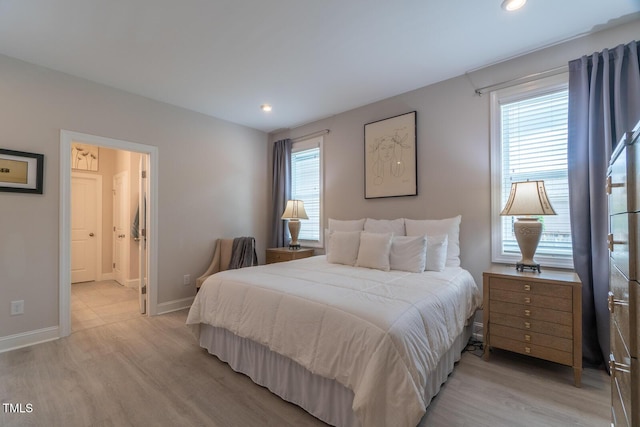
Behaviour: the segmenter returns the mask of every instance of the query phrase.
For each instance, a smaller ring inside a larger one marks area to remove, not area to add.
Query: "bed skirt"
[[[338,382],[312,373],[302,366],[288,358],[271,351],[266,347],[251,340],[239,337],[225,329],[200,323],[200,334],[199,345],[228,364],[235,371],[249,376],[255,383],[265,387],[283,399],[299,406],[317,418],[331,425],[341,427],[362,427],[352,411],[353,392]],[[449,350],[440,360],[435,371],[428,380],[425,390],[425,401],[429,402],[438,392],[457,362],[471,335],[473,321],[468,324]]]

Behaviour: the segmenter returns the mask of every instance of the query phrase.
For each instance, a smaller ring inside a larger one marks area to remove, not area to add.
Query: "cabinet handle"
[[[607,177],[606,186],[606,192],[608,195],[612,194],[612,188],[617,188],[624,187],[624,183],[614,183],[612,182],[612,178],[610,175]]]
[[[613,292],[609,291],[608,294],[608,309],[611,314],[614,314],[616,305],[624,307],[628,307],[629,305],[628,301],[626,301],[617,299],[616,300]]]
[[[531,286],[529,284],[525,284],[524,286],[524,290],[526,291],[530,291],[531,290]]]
[[[524,339],[526,342],[530,342],[531,340],[531,336],[527,334],[524,335]]]
[[[530,304],[531,302],[531,298],[529,297],[525,297],[524,299],[524,303],[526,304]]]
[[[525,348],[524,347],[525,353],[529,354],[531,353],[531,349],[530,347],[526,347]]]
[[[524,322],[524,325],[525,329],[530,329],[531,327],[531,326],[530,322]]]
[[[529,310],[524,310],[524,315],[528,317],[530,317],[531,313],[531,311]]]
[[[607,238],[608,242],[608,248],[610,252],[614,252],[614,246],[617,245],[623,245],[628,243],[625,241],[618,241],[614,240],[614,235],[612,234],[608,234]]]
[[[609,357],[609,364],[610,372],[612,376],[617,372],[626,373],[630,373],[631,369],[630,365],[620,363],[615,361],[615,358],[612,352]]]

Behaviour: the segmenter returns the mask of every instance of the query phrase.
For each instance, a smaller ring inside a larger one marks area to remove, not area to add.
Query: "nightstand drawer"
[[[521,292],[515,292],[506,290],[496,289],[493,286],[490,292],[490,300],[501,301],[528,306],[541,307],[568,312],[572,312],[572,300],[570,299],[546,296],[533,293]],[[561,289],[566,287],[557,287]]]
[[[534,319],[569,326],[573,325],[573,313],[537,307],[526,306],[522,305],[490,300],[489,303],[489,310],[493,313],[500,313],[514,316],[526,319]]]
[[[573,329],[572,325],[563,325],[556,323],[520,317],[499,313],[491,313],[491,325],[502,325],[518,329],[525,332],[527,331],[547,334],[566,339],[572,339],[573,333]]]
[[[572,299],[572,287],[547,283],[539,283],[526,280],[519,280],[496,277],[491,277],[491,291],[498,290],[512,291],[552,297],[555,299],[561,298],[568,299]]]
[[[566,352],[542,346],[525,343],[519,341],[492,335],[491,338],[491,345],[496,347],[515,352],[532,356],[562,364],[569,365],[573,364],[573,354],[570,352]]]
[[[314,249],[307,248],[292,250],[287,249],[289,248],[267,248],[265,259],[267,264],[290,261],[300,259],[311,257],[314,253]]]
[[[493,324],[490,332],[492,337],[492,341],[497,337],[503,337],[526,344],[537,346],[541,346],[570,353],[572,352],[573,344],[572,339],[561,338],[546,334],[528,331],[496,324]]]

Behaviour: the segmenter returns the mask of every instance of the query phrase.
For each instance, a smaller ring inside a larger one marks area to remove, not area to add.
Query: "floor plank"
[[[10,413],[4,404],[0,411],[1,426],[205,426],[221,427],[248,426],[326,426],[296,406],[283,401],[198,347],[194,337],[185,325],[187,310],[150,318],[125,312],[119,319],[115,308],[101,324],[79,328],[66,338],[0,354],[0,402],[6,404],[32,404],[32,413]],[[603,426],[609,424],[609,378],[603,370],[585,369],[582,388],[573,387],[573,372],[571,368],[495,349],[487,363],[471,351],[465,353],[447,382],[428,408],[424,421],[427,426]],[[119,297],[112,294],[99,297],[110,304]]]

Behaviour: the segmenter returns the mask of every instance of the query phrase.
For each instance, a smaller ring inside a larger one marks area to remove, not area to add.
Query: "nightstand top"
[[[578,284],[581,284],[579,277],[574,271],[550,269],[551,268],[543,268],[541,273],[530,271],[521,272],[516,270],[515,266],[494,264],[482,274],[484,275],[501,276],[522,279],[533,281],[555,281],[570,282]]]
[[[269,248],[266,250],[274,252],[292,253],[298,253],[313,252],[314,250],[315,249],[311,248],[289,249],[288,247],[280,247],[276,248]]]

